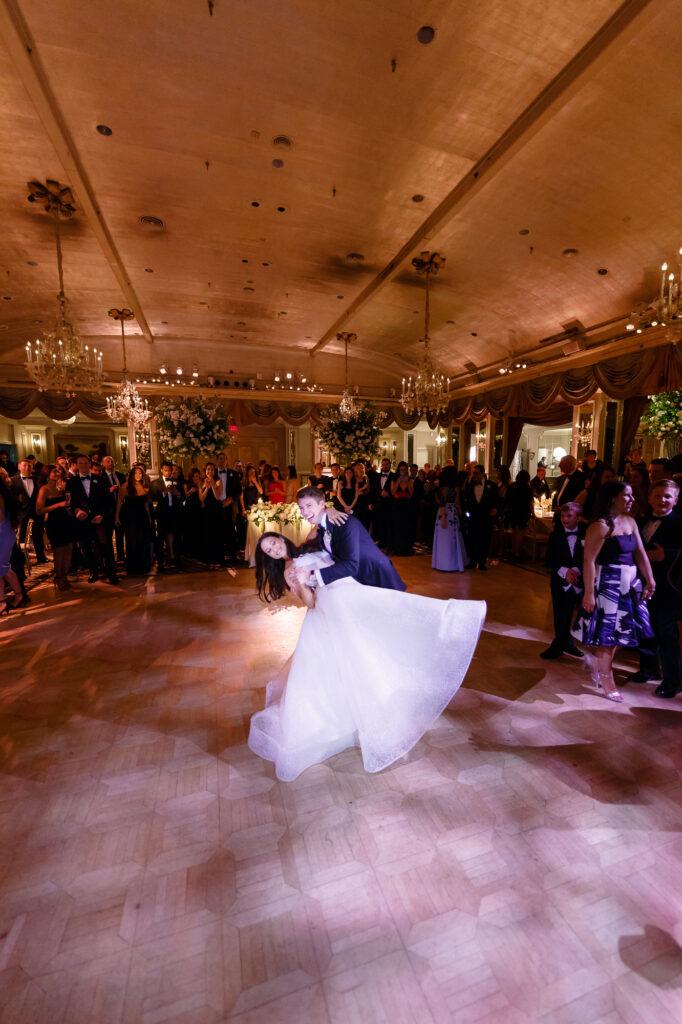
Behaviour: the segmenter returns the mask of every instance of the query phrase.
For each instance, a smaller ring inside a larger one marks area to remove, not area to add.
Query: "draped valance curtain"
[[[600,388],[611,399],[639,401],[630,405],[630,419],[638,407],[645,408],[645,395],[682,389],[682,352],[679,343],[641,352],[635,352],[588,366],[527,380],[505,388],[495,388],[472,397],[452,399],[445,412],[427,418],[430,427],[482,422],[488,415],[511,418],[540,425],[557,424],[571,419],[570,407],[588,402]],[[71,399],[55,393],[0,388],[0,415],[14,419],[24,419],[37,408],[53,419],[64,420],[80,412],[95,420],[107,421],[106,402],[102,396],[81,394]],[[318,403],[288,401],[230,400],[220,396],[227,411],[237,426],[270,425],[280,416],[291,427],[318,420],[321,407]],[[412,430],[419,421],[419,415],[406,413],[399,404],[386,407],[386,427],[394,424],[402,430]]]

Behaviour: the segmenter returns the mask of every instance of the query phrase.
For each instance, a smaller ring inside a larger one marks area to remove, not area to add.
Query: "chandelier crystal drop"
[[[51,391],[64,392],[67,397],[74,397],[77,391],[100,390],[103,372],[102,352],[83,343],[66,314],[67,300],[64,291],[62,251],[59,227],[61,218],[68,219],[76,211],[71,190],[52,180],[48,180],[45,185],[36,181],[28,182],[29,201],[40,203],[52,215],[55,229],[59,291],[58,296],[59,312],[52,328],[44,332],[43,340],[27,341],[25,367],[40,391]]]
[[[357,334],[346,332],[341,332],[337,334],[337,339],[344,342],[345,348],[345,382],[344,391],[339,406],[339,411],[342,419],[347,420],[356,415],[357,411],[357,406],[354,394],[350,391],[348,380],[348,346],[357,339]]]
[[[152,410],[149,409],[148,400],[142,400],[136,388],[129,378],[127,369],[124,327],[125,321],[134,318],[134,313],[128,309],[114,309],[107,311],[110,317],[119,321],[121,325],[123,356],[123,378],[121,384],[117,387],[113,396],[106,397],[107,413],[111,420],[115,422],[125,422],[137,430],[143,429],[152,417]]]
[[[418,274],[424,274],[426,278],[425,301],[425,327],[424,336],[421,340],[425,346],[424,356],[415,377],[402,378],[402,392],[400,401],[403,408],[408,414],[430,415],[444,412],[447,408],[449,400],[449,380],[434,367],[429,355],[429,321],[430,317],[429,296],[430,276],[438,272],[439,267],[446,260],[437,253],[431,253],[427,251],[411,261]]]

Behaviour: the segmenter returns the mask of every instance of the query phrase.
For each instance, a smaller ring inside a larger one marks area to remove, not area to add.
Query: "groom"
[[[344,577],[351,577],[361,584],[404,591],[406,587],[389,559],[377,548],[368,532],[355,516],[349,516],[343,525],[332,527],[327,519],[324,492],[314,487],[308,486],[298,490],[297,499],[303,518],[317,528],[321,546],[333,556],[335,562],[327,567],[316,570],[314,574],[319,585],[324,586]],[[305,578],[300,581],[305,583],[309,577],[308,570],[298,570]]]

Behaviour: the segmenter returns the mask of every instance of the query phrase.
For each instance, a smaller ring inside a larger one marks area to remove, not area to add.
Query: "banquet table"
[[[279,524],[275,522],[267,523],[265,529],[261,529],[260,525],[247,520],[247,529],[245,551],[245,559],[250,567],[255,567],[255,552],[258,541],[264,532],[277,532],[289,539],[299,547],[304,542],[312,527],[310,523],[302,519],[296,523]]]

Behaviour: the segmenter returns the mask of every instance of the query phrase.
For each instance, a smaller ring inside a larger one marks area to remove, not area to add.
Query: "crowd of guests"
[[[543,658],[583,657],[576,640],[594,648],[593,678],[611,700],[622,701],[613,678],[613,655],[619,646],[638,647],[641,664],[629,681],[658,683],[658,696],[676,696],[682,674],[677,619],[682,606],[682,517],[676,509],[682,478],[682,464],[658,457],[647,466],[637,450],[627,457],[622,480],[590,450],[581,464],[568,454],[559,463],[560,475],[551,488],[541,463],[533,479],[522,469],[512,481],[509,468],[501,465],[489,481],[482,465],[468,464],[459,472],[451,460],[444,467],[399,463],[394,471],[386,458],[377,468],[361,459],[344,468],[334,462],[327,473],[319,462],[311,475],[300,480],[293,464],[283,474],[277,466],[229,463],[225,454],[184,476],[180,466],[164,461],[159,478],[150,480],[145,464],[136,463],[126,475],[117,470],[111,457],[60,456],[54,465],[42,466],[29,455],[14,468],[4,452],[0,460],[0,579],[0,615],[28,602],[22,546],[30,536],[37,563],[46,564],[44,534],[52,549],[55,587],[69,591],[74,573],[85,569],[89,584],[103,578],[115,585],[122,570],[131,576],[186,569],[188,564],[218,568],[242,563],[248,510],[260,501],[293,502],[300,486],[315,486],[340,509],[356,516],[389,555],[406,556],[432,549],[432,567],[443,571],[484,570],[504,558],[515,563],[523,558],[522,544],[537,498],[550,499],[555,525],[546,550],[556,634]]]

